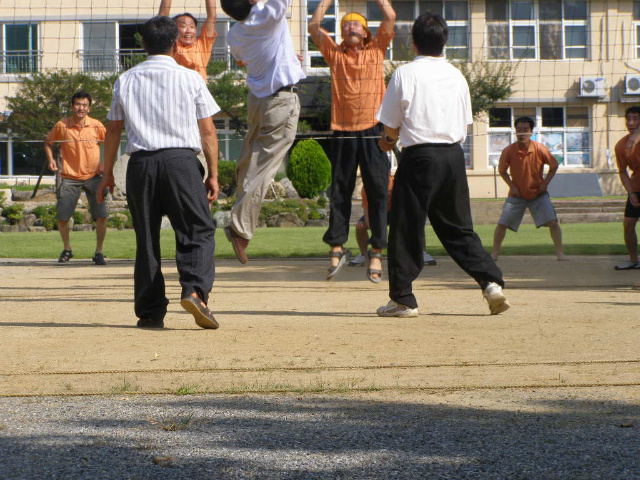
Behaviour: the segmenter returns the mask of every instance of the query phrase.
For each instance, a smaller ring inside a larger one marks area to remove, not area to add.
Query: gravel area
[[[412,392],[392,391],[338,395],[208,395],[0,398],[0,479],[153,479],[211,478],[228,479],[391,479],[640,479],[640,387],[527,389],[523,390],[480,390],[445,392]]]

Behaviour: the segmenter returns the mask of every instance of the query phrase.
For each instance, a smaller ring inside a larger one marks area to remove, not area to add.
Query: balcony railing
[[[10,74],[31,73],[38,72],[40,68],[42,56],[42,52],[34,50],[11,50],[11,51],[0,52],[0,56],[2,67],[2,73]]]
[[[143,61],[146,57],[146,53],[141,49],[122,49],[118,50],[78,50],[78,54],[82,62],[84,72],[104,72],[117,73],[128,69]],[[214,48],[212,54],[211,60],[220,60],[228,62],[230,57],[227,46],[222,48]]]
[[[125,50],[122,49],[118,50],[79,50],[78,54],[82,62],[84,72],[111,72],[115,73],[126,70],[146,59],[146,54],[143,49],[129,49]]]

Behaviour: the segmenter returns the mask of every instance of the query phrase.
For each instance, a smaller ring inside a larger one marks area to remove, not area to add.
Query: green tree
[[[8,119],[7,126],[18,140],[31,140],[39,141],[43,140],[56,122],[65,117],[70,115],[70,99],[73,94],[81,90],[88,92],[93,98],[90,115],[104,123],[110,107],[112,91],[117,75],[112,75],[100,78],[81,72],[74,73],[64,70],[42,72],[22,77],[16,93],[12,96],[7,97],[8,109],[13,112]]]
[[[230,118],[230,128],[235,130],[242,136],[246,130],[247,112],[246,98],[249,91],[243,76],[239,71],[233,70],[228,70],[208,82],[208,87],[210,92],[224,114]]]

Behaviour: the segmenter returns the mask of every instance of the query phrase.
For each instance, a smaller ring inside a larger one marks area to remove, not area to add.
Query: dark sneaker
[[[60,255],[58,261],[58,263],[68,263],[70,259],[74,257],[74,256],[71,250],[68,250],[64,249]]]
[[[106,265],[106,263],[104,255],[101,253],[96,252],[93,258],[92,257],[93,262],[97,265]]]
[[[163,319],[140,318],[137,323],[137,327],[139,328],[156,329],[160,329],[164,327]]]

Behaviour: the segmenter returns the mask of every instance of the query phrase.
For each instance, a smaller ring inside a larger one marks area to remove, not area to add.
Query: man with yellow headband
[[[374,38],[371,34],[366,18],[357,12],[347,13],[341,20],[342,43],[338,46],[328,32],[321,28],[322,21],[333,0],[321,0],[309,23],[308,31],[330,68],[332,80],[332,105],[331,128],[334,132],[332,143],[332,179],[329,227],[322,240],[331,246],[331,265],[327,276],[328,280],[333,278],[347,261],[349,252],[342,247],[348,238],[352,194],[355,186],[357,167],[360,166],[362,178],[369,200],[368,215],[372,233],[370,241],[372,249],[367,252],[367,276],[373,283],[379,283],[382,277],[381,251],[387,246],[387,198],[389,167],[389,157],[378,147],[377,140],[381,135],[382,127],[374,117],[385,93],[384,72],[384,57],[393,37],[396,14],[388,0],[375,0],[384,17]]]

